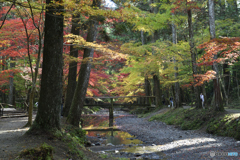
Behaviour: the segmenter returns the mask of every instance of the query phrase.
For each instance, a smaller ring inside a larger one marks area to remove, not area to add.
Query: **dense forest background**
[[[65,102],[63,113],[73,125],[78,125],[80,120],[85,97],[108,96],[130,96],[137,95],[156,96],[155,104],[161,107],[164,98],[169,105],[169,97],[173,96],[175,108],[181,107],[183,103],[202,108],[200,93],[205,96],[205,107],[221,111],[232,102],[240,100],[239,81],[239,32],[239,0],[202,0],[198,1],[184,0],[114,0],[109,6],[109,1],[94,0],[38,1],[25,0],[21,1],[1,0],[0,5],[0,59],[1,64],[0,81],[0,92],[1,102],[19,106],[21,101],[26,101],[29,107],[29,121],[28,126],[32,124],[32,109],[35,102],[39,102],[35,126],[40,126],[46,129],[53,128],[59,128],[59,117],[61,110],[62,97],[64,96]],[[133,99],[125,99],[126,102],[133,102]],[[32,126],[33,130],[39,128]]]

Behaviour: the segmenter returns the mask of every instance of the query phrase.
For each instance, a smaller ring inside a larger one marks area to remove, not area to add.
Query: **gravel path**
[[[149,122],[146,118],[138,118],[135,116],[118,118],[116,120],[116,125],[122,130],[134,135],[139,139],[149,145],[157,147],[157,149],[165,155],[165,156],[161,158],[175,160],[183,159],[186,160],[211,159],[240,160],[240,141],[237,141],[232,138],[215,136],[210,134],[204,133],[198,131],[186,130],[182,130],[173,126],[169,126],[162,122],[153,121]],[[238,156],[228,156],[224,155],[228,152],[238,152]]]
[[[20,128],[23,127],[27,122],[27,117],[21,117],[19,118],[8,118],[0,119],[0,160],[2,160],[9,159],[5,157],[11,157],[11,155],[16,154],[19,150],[23,150],[25,148],[19,144],[20,139],[22,139],[22,135],[29,129],[27,128]]]

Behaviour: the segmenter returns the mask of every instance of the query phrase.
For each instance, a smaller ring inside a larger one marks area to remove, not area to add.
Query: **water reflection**
[[[99,145],[101,146],[95,146],[91,147],[91,150],[98,152],[110,153],[116,157],[133,158],[139,159],[139,160],[143,159],[154,160],[166,159],[164,154],[160,151],[160,146],[144,146],[144,143],[136,137],[132,135],[127,132],[121,131],[108,131],[104,130],[106,131],[89,131],[85,134],[90,137],[98,137],[96,138],[98,142],[94,143]],[[93,128],[92,129],[96,128],[101,129],[108,127],[108,116],[100,116],[94,115],[96,116],[91,116],[85,117],[85,123],[84,127],[89,129]],[[108,145],[110,143],[113,145]]]
[[[128,144],[142,144],[143,142],[135,138],[135,136],[129,134],[129,133],[122,131],[98,131],[100,132],[92,131],[88,131],[87,134],[88,136],[99,137],[106,139],[106,143],[112,143],[113,145]]]
[[[150,153],[157,153],[162,154],[161,149],[160,151],[159,146],[134,146],[132,147],[126,148],[119,151],[121,151],[131,153],[137,153],[141,154]]]

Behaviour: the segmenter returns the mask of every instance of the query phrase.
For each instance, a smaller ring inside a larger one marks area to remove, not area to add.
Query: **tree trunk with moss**
[[[73,99],[68,117],[68,121],[73,125],[79,127],[79,123],[81,119],[82,110],[84,106],[84,102],[85,100],[87,88],[88,86],[91,69],[92,64],[92,60],[94,52],[94,49],[90,48],[85,48],[84,51],[83,60],[81,64],[78,80],[77,85],[75,90]],[[97,17],[93,16],[90,16],[89,21],[88,32],[86,41],[88,42],[92,42],[96,40],[97,32],[97,26],[98,24]],[[101,3],[101,0],[93,0],[93,2],[92,6],[95,7],[100,7]]]
[[[65,103],[65,107],[63,109],[63,116],[67,117],[68,116],[72,101],[74,96],[74,92],[77,84],[76,82],[77,76],[77,61],[71,61],[69,64],[68,82],[66,98]],[[71,33],[75,35],[79,35],[80,29],[78,24],[80,16],[81,15],[73,15],[72,18],[72,26]],[[70,46],[70,56],[76,58],[78,57],[78,49],[73,47],[74,46]]]
[[[214,96],[215,94],[214,103],[214,107],[216,111],[223,111],[224,109],[222,101],[222,97],[221,93],[220,82],[219,74],[218,65],[215,61],[213,64],[213,69],[216,73],[216,77],[213,81],[214,85]],[[210,35],[211,39],[214,39],[216,37],[215,34],[215,21],[214,4],[214,0],[210,0],[208,1],[209,11],[209,21]],[[214,59],[217,59],[217,55],[214,55]]]
[[[154,75],[153,78],[154,88],[153,89],[153,93],[156,98],[155,97],[156,103],[156,105],[157,107],[161,105],[161,94],[162,96],[160,86],[160,81],[157,75]]]
[[[192,19],[192,13],[190,8],[187,12],[188,14],[188,22],[189,36],[189,40],[190,50],[192,62],[192,67],[193,75],[194,75],[198,74],[197,73],[196,58],[196,48],[194,44],[193,34]],[[194,90],[195,102],[196,108],[201,108],[201,104],[200,97],[199,87],[195,86],[193,86]],[[194,80],[194,76],[193,76],[193,80]]]
[[[182,105],[181,106],[180,91],[180,87],[179,83],[180,82],[175,82],[175,101],[174,106],[177,108],[181,107]],[[176,25],[174,24],[174,20],[172,20],[172,39],[173,45],[176,45],[177,43],[177,36]],[[177,62],[174,56],[173,59],[175,65],[174,68],[175,71],[174,76],[175,74],[175,79],[178,81],[178,71]],[[172,13],[172,17],[174,18],[174,16]]]
[[[31,133],[42,132],[47,133],[55,131],[60,129],[60,110],[62,94],[62,85],[63,63],[63,59],[62,55],[63,49],[63,15],[61,14],[63,7],[59,5],[57,6],[49,0],[47,0],[46,3],[47,4],[45,18],[45,30],[44,28],[45,34],[43,56],[42,76],[41,85],[40,95],[37,115],[35,120],[29,132]],[[60,2],[59,0],[55,2]],[[58,12],[58,14],[54,13]]]

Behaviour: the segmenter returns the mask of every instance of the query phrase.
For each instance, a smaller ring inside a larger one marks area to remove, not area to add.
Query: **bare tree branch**
[[[2,28],[6,19],[8,14],[13,6],[14,6],[15,2],[15,0],[12,5],[10,7],[6,14],[0,27],[0,30]]]

